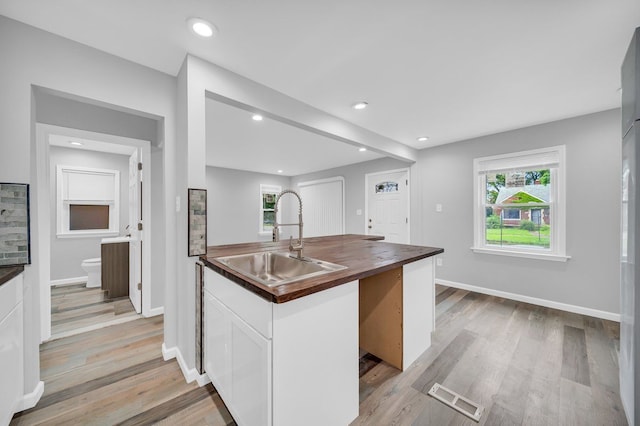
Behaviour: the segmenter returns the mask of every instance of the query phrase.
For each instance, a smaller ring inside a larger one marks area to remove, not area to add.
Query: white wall
[[[215,245],[263,241],[271,241],[272,235],[259,235],[260,195],[260,184],[280,186],[283,190],[290,188],[290,177],[207,166],[206,170],[208,222],[207,237],[207,245]],[[287,197],[283,197],[280,202],[280,210],[289,211],[288,205],[292,201]],[[288,238],[289,233],[283,227],[284,234]]]
[[[120,171],[120,195],[119,232],[121,236],[126,233],[125,229],[128,224],[128,179],[129,157],[125,155],[112,154],[101,152],[50,146],[50,194],[51,218],[51,280],[56,280],[86,276],[86,272],[81,268],[80,264],[84,259],[100,257],[101,253],[100,242],[103,237],[57,238],[57,202],[56,165],[88,167],[116,170]]]
[[[444,248],[443,266],[437,268],[436,277],[445,280],[613,313],[619,313],[619,247],[620,201],[620,110],[612,110],[422,150],[419,154],[419,174],[422,187],[422,208],[423,232],[420,242]],[[470,249],[473,244],[473,158],[566,144],[567,208],[567,254],[572,258],[565,263],[473,253]],[[443,205],[441,214],[435,211],[436,202]]]
[[[39,221],[38,189],[35,185],[36,144],[35,129],[35,105],[32,86],[38,86],[94,101],[104,106],[122,107],[125,111],[155,118],[162,127],[159,133],[164,152],[165,180],[172,183],[175,176],[175,138],[174,119],[176,104],[175,78],[0,16],[0,53],[2,60],[0,73],[0,181],[31,182],[32,264],[25,269],[24,306],[25,330],[25,361],[24,365],[25,391],[28,395],[39,387],[39,350],[41,322],[39,309],[40,299],[40,285],[48,285],[48,263],[41,253],[47,251],[39,245],[41,226],[49,220]],[[175,186],[165,184],[166,237],[167,251],[166,258],[154,260],[154,267],[163,269],[168,282],[175,283],[176,252],[174,247],[176,223],[174,202]],[[167,338],[175,339],[175,334]]]
[[[346,166],[312,173],[293,177],[291,183],[294,190],[298,188],[298,183],[339,176],[345,177],[345,233],[362,234],[366,233],[364,213],[366,209],[365,202],[365,175],[371,173],[411,167],[410,163],[390,158],[383,158],[366,162],[358,163]],[[362,210],[362,215],[356,215],[358,209]]]

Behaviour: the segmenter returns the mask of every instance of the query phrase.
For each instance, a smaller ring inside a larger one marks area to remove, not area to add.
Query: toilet
[[[86,270],[88,277],[86,287],[89,288],[97,287],[101,287],[101,258],[91,258],[83,261],[81,266],[85,272]]]

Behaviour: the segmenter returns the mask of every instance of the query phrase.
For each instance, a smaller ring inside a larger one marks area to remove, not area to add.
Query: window
[[[390,192],[398,192],[399,190],[399,186],[397,182],[390,182],[386,181],[388,182],[384,182],[376,184],[375,189],[375,193]]]
[[[474,213],[474,252],[562,261],[566,261],[568,257],[565,252],[565,146],[558,146],[549,148],[474,159],[474,194],[475,198]]]
[[[120,188],[119,171],[71,166],[65,166],[57,165],[57,237],[88,236],[102,236],[117,235],[119,228],[119,193]]]
[[[275,220],[275,203],[277,195],[282,191],[281,186],[267,185],[260,185],[260,205],[259,228],[259,234],[271,234]]]

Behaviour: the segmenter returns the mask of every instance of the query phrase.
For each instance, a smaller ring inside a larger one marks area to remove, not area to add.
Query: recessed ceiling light
[[[187,21],[190,29],[198,36],[208,38],[216,35],[218,31],[216,27],[211,23],[203,19],[199,18],[191,18]]]
[[[277,173],[283,173],[283,170],[277,170]]]
[[[425,136],[422,136],[417,138],[417,141],[422,142],[424,142],[428,140],[429,138]]]
[[[352,108],[359,110],[365,109],[368,105],[368,103],[364,101],[360,101],[352,105]]]
[[[69,141],[69,144],[76,146],[82,146],[83,144],[83,143],[76,141]]]
[[[263,120],[263,116],[259,114],[254,114],[252,117],[253,120],[256,121],[261,121]]]
[[[360,147],[359,150],[360,152],[364,152],[367,151],[367,148],[363,147]]]

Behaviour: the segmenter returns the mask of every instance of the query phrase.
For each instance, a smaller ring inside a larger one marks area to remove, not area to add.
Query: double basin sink
[[[299,259],[286,252],[259,252],[247,254],[221,257],[215,259],[233,270],[265,285],[271,287],[298,281],[304,279],[345,269],[345,266],[306,257]]]

